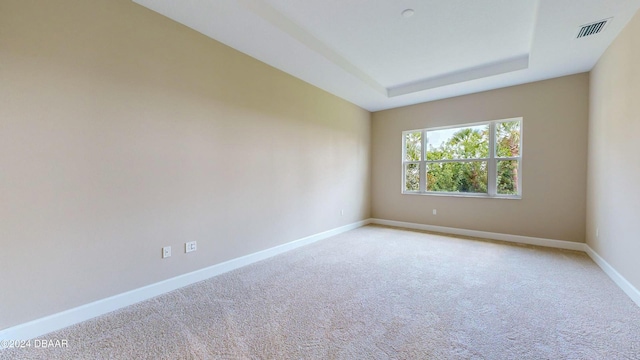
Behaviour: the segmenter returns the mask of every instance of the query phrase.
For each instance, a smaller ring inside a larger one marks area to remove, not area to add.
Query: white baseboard
[[[206,268],[172,278],[107,298],[9,328],[0,331],[0,340],[9,340],[13,339],[24,340],[31,339],[113,311],[157,296],[177,289],[221,274],[286,252],[317,241],[343,233],[368,224],[370,220],[364,220],[303,238],[281,245],[214,265]]]
[[[405,222],[372,218],[368,223],[404,228],[436,232],[496,240],[563,249],[582,251],[586,253],[639,307],[640,305],[640,291],[636,288],[610,265],[602,257],[586,244],[566,241],[548,239],[496,233],[429,225]]]
[[[221,274],[286,252],[369,224],[375,224],[465,236],[565,249],[582,251],[586,252],[621,289],[640,307],[640,292],[600,256],[586,244],[582,243],[488,232],[437,226],[372,218],[343,226],[238,258],[169,279],[71,309],[9,328],[0,331],[0,340],[17,339],[31,339],[66,327],[160,295],[177,289]]]
[[[636,288],[617,271],[606,261],[597,253],[589,246],[585,244],[585,251],[589,256],[619,287],[640,307],[640,291]]]
[[[457,235],[474,237],[509,242],[533,245],[556,248],[581,251],[585,251],[586,244],[574,242],[541,238],[523,236],[464,229],[412,223],[372,218],[369,223],[389,226],[428,231]]]

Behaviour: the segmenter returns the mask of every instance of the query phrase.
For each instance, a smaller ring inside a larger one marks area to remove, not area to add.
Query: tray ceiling
[[[593,67],[603,52],[640,7],[640,0],[518,0],[401,0],[397,1],[333,0],[181,0],[133,0],[138,3],[253,57],[368,110],[375,111],[588,71]],[[611,17],[605,29],[598,34],[576,39],[581,26]],[[402,16],[406,9],[414,10],[412,16]]]

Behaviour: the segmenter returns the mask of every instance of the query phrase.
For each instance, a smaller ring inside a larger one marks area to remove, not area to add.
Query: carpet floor
[[[640,359],[640,309],[584,253],[469,239],[377,226],[366,226],[239,269],[41,337],[45,339],[69,341],[66,348],[10,349],[0,351],[0,359]]]

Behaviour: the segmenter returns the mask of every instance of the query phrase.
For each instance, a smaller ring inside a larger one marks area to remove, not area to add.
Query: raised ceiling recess
[[[575,0],[410,0],[388,1],[342,0],[181,0],[133,0],[138,3],[277,68],[369,110],[373,111],[492,89],[581,72],[589,71],[602,53],[640,6],[640,0],[583,0],[580,7],[575,7]],[[575,29],[583,25],[592,26],[584,31],[589,37],[577,43]],[[602,25],[594,19],[608,19]]]

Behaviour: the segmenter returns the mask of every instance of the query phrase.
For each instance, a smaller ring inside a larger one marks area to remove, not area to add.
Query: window
[[[403,132],[403,141],[402,192],[406,194],[446,194],[444,195],[520,198],[522,191],[521,163],[522,151],[522,118],[517,118],[451,127],[414,130]]]

